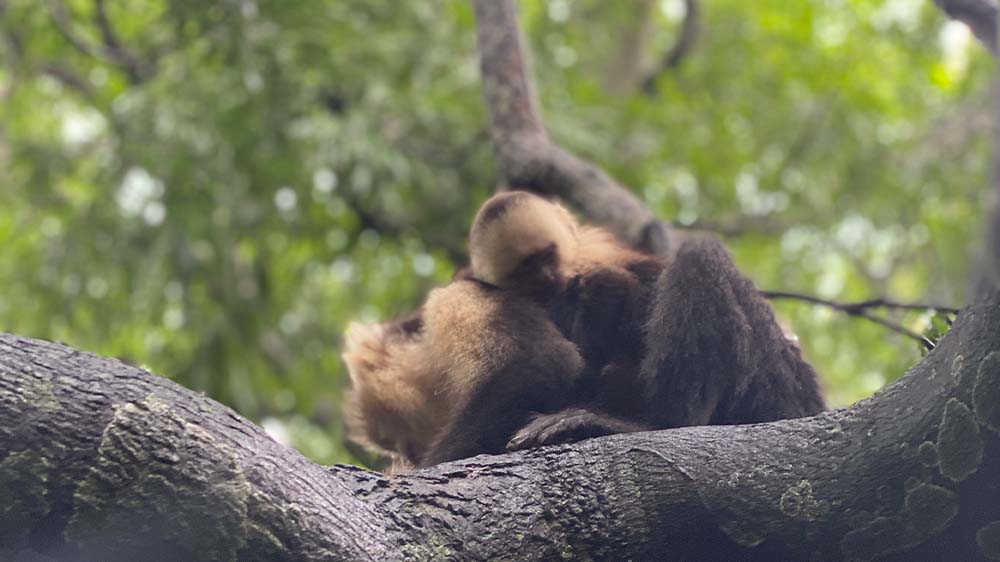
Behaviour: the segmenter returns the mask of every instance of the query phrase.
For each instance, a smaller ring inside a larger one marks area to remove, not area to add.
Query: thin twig
[[[106,52],[113,53],[133,84],[137,84],[143,81],[146,76],[146,66],[139,58],[123,44],[115,30],[106,10],[105,0],[95,0],[95,19],[100,30]]]
[[[769,299],[793,299],[834,309],[852,316],[863,318],[879,324],[922,343],[928,349],[934,349],[934,343],[924,336],[888,319],[872,314],[869,310],[881,308],[915,311],[934,311],[949,314],[958,314],[960,310],[954,307],[919,303],[903,303],[883,298],[875,298],[863,301],[848,303],[825,299],[809,295],[782,291],[772,291],[762,290],[760,294]]]
[[[122,69],[132,84],[138,84],[144,81],[146,77],[146,71],[144,65],[131,53],[123,47],[115,34],[105,11],[103,2],[97,1],[96,6],[96,19],[101,30],[104,43],[99,45],[93,43],[77,33],[73,26],[71,14],[65,4],[60,0],[48,0],[49,10],[56,29],[72,46],[82,53],[98,60],[115,65]]]
[[[924,311],[929,310],[951,314],[958,314],[961,310],[955,307],[921,303],[904,303],[880,297],[852,303],[823,299],[809,295],[782,291],[760,291],[768,299],[793,299],[807,301],[816,304],[822,304],[848,312],[876,308],[883,308],[916,311]]]
[[[20,34],[13,30],[5,31],[0,30],[0,38],[7,46],[10,59],[9,67],[13,69],[23,65],[30,70],[36,69],[42,73],[56,80],[62,85],[78,92],[88,99],[94,98],[94,90],[88,81],[81,75],[69,67],[56,61],[42,61],[38,62],[26,61],[24,41]],[[19,78],[13,72],[8,84],[0,95],[0,99],[5,99],[12,94]],[[4,16],[7,6],[4,1],[0,0],[0,17]]]
[[[645,94],[652,95],[657,92],[657,80],[663,74],[678,67],[692,50],[701,32],[701,20],[700,5],[698,0],[685,0],[686,13],[681,28],[680,35],[673,47],[666,53],[660,62],[646,77],[643,82],[642,89]]]

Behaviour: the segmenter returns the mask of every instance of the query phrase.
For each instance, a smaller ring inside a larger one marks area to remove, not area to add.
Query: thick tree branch
[[[983,240],[978,250],[970,291],[972,300],[981,300],[1000,288],[1000,75],[994,76],[992,96],[993,138],[994,143],[993,166],[991,172],[992,187],[988,190],[986,199],[988,211],[985,217],[985,230]],[[993,20],[994,26],[1000,26],[1000,17],[994,6]]]
[[[966,24],[986,48],[995,53],[997,49],[997,35],[996,31],[997,5],[994,0],[934,0],[935,4],[950,17]]]
[[[657,82],[660,76],[678,67],[692,50],[696,43],[701,32],[701,21],[700,4],[698,0],[685,0],[685,7],[686,11],[679,36],[672,48],[668,51],[657,65],[646,77],[643,82],[642,89],[648,96],[657,93]]]
[[[964,311],[935,351],[897,383],[853,407],[812,418],[736,427],[714,426],[621,435],[502,456],[483,456],[391,478],[349,467],[320,467],[278,444],[229,409],[142,370],[54,344],[0,334],[0,559],[133,561],[155,551],[160,562],[203,560],[281,561],[358,560],[664,560],[734,560],[760,562],[781,560],[976,561],[1000,554],[991,543],[976,540],[1000,520],[1000,351],[1000,295],[994,293],[988,301]]]
[[[514,0],[475,0],[480,58],[484,93],[491,117],[491,131],[504,179],[509,186],[531,190],[565,199],[595,222],[605,225],[624,240],[637,247],[657,253],[666,253],[672,244],[670,227],[651,214],[634,194],[616,182],[600,169],[574,155],[552,142],[546,133],[539,114],[537,99],[529,82]]]

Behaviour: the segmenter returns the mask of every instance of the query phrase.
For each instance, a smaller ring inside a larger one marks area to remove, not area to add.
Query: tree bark
[[[230,409],[143,370],[56,344],[2,334],[0,343],[0,558],[7,560],[315,561],[324,560],[725,560],[976,561],[1000,557],[1000,296],[996,293],[962,312],[952,330],[925,360],[894,385],[852,407],[811,418],[755,425],[701,427],[621,435],[502,456],[482,456],[391,478],[348,466],[323,467],[280,445]]]

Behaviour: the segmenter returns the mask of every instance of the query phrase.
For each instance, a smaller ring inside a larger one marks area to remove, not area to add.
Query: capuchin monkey
[[[474,280],[458,278],[447,286],[433,290],[418,313],[398,321],[372,326],[354,325],[349,329],[344,357],[353,384],[344,401],[349,439],[394,460],[393,472],[410,466],[421,467],[484,453],[503,453],[511,436],[537,412],[554,412],[571,405],[584,363],[575,346],[561,334],[540,304]]]
[[[652,301],[654,283],[666,264],[663,259],[629,249],[604,228],[582,225],[564,208],[526,191],[511,191],[493,196],[479,209],[469,234],[470,276],[543,304],[565,335],[579,348],[585,362],[584,374],[576,390],[578,408],[529,426],[510,441],[511,450],[560,439],[567,440],[649,428],[640,423],[642,407],[639,368],[645,349],[642,329]]]
[[[397,323],[351,330],[345,355],[354,387],[348,398],[348,425],[352,439],[420,467],[483,453],[496,453],[616,433],[703,424],[741,424],[814,415],[825,408],[816,373],[782,332],[768,303],[737,269],[720,242],[710,238],[686,240],[671,261],[630,250],[603,229],[580,225],[566,209],[526,192],[506,192],[489,199],[479,211],[470,233],[471,267],[448,286],[434,291],[416,316]]]

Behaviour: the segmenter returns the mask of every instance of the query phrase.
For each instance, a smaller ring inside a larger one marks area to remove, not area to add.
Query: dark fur
[[[656,428],[712,424],[742,424],[808,416],[822,412],[825,407],[816,372],[803,358],[797,345],[787,339],[777,322],[770,306],[750,281],[739,272],[721,243],[711,238],[691,240],[680,247],[675,260],[657,282],[658,300],[651,310],[646,329],[647,354],[641,367],[646,417]]]
[[[655,282],[640,349],[641,365],[637,371],[629,371],[636,364],[611,358],[603,368],[592,395],[582,386],[581,406],[538,416],[514,436],[509,445],[512,450],[622,432],[711,424],[743,424],[814,415],[826,408],[815,371],[802,357],[797,345],[785,338],[770,307],[750,281],[739,272],[721,243],[711,238],[688,240]],[[585,298],[580,305],[585,326],[597,328],[598,333],[573,336],[574,341],[598,342],[601,350],[626,349],[635,353],[634,332],[620,326],[619,308],[598,302],[587,305]],[[596,356],[583,346],[588,365]]]
[[[464,402],[457,407],[456,412],[429,450],[421,459],[420,466],[427,466],[482,454],[499,454],[506,450],[511,436],[531,421],[533,413],[559,411],[572,403],[572,394],[566,391],[576,383],[567,377],[561,365],[519,360],[497,371],[474,389]],[[559,360],[554,356],[552,363]]]
[[[511,436],[529,422],[533,413],[557,411],[573,403],[573,393],[566,391],[577,386],[583,362],[575,346],[566,340],[546,315],[545,309],[532,301],[475,281],[457,281],[461,283],[476,283],[484,295],[501,301],[502,306],[485,317],[493,327],[511,338],[506,345],[491,352],[498,361],[496,370],[486,374],[483,378],[472,380],[472,387],[463,393],[452,414],[427,451],[419,456],[418,466],[426,466],[485,453],[503,453]],[[457,380],[462,375],[456,374],[452,377]]]

